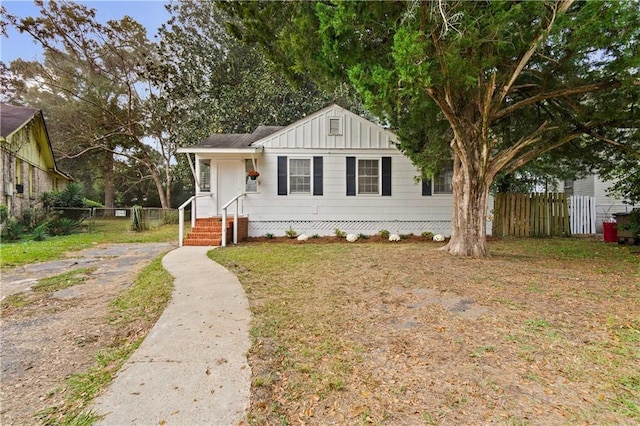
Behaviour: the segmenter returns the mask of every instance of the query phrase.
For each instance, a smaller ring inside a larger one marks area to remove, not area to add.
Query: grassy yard
[[[249,355],[252,371],[251,424],[537,424],[636,424],[640,422],[640,258],[637,248],[573,238],[491,241],[492,259],[461,259],[436,250],[439,244],[418,242],[386,243],[285,244],[255,243],[210,252],[210,256],[238,275],[251,301],[253,345]]]
[[[0,248],[0,262],[2,268],[8,268],[30,263],[56,260],[64,257],[65,253],[80,250],[96,244],[107,243],[178,242],[178,225],[167,225],[141,232],[133,232],[129,230],[130,220],[95,220],[91,227],[91,232],[81,232],[66,236],[49,237],[44,241],[25,240],[16,242],[2,241]]]

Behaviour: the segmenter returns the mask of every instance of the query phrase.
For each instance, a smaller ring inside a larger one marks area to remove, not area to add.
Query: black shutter
[[[346,196],[356,196],[356,157],[346,157]]]
[[[313,195],[318,196],[323,195],[323,157],[319,156],[313,156]]]
[[[382,196],[392,196],[391,187],[391,169],[392,157],[382,157]]]
[[[427,179],[422,179],[422,196],[431,196],[432,194],[432,189],[431,180]]]
[[[287,186],[287,156],[278,156],[277,163],[277,170],[278,178],[277,176],[278,188],[278,195],[288,195]]]

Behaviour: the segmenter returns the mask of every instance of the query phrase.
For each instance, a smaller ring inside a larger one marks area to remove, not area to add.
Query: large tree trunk
[[[477,169],[478,165],[464,165],[457,155],[454,160],[453,191],[453,198],[454,204],[452,216],[452,232],[450,241],[443,249],[454,255],[469,257],[488,257],[489,255],[486,238],[487,201],[491,182],[486,180],[486,172]]]

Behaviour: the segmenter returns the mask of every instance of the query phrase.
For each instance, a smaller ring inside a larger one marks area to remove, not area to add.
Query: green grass
[[[3,299],[0,305],[3,316],[14,310],[37,303],[42,299],[42,294],[48,294],[83,283],[97,268],[93,267],[89,268],[80,268],[55,276],[41,279],[30,289],[34,292],[12,294]]]
[[[65,253],[81,250],[97,244],[108,243],[134,243],[157,242],[177,242],[178,232],[178,225],[164,225],[157,228],[142,232],[133,232],[129,230],[130,222],[122,220],[95,220],[92,226],[92,232],[83,232],[65,236],[48,237],[45,241],[28,240],[15,242],[2,241],[0,245],[0,261],[2,269],[32,263],[57,260],[63,257]]]
[[[171,296],[173,285],[173,278],[162,266],[160,256],[143,269],[131,287],[124,291],[111,305],[111,323],[117,327],[117,339],[111,347],[99,352],[96,356],[96,365],[88,371],[72,375],[67,381],[64,389],[57,389],[51,396],[60,393],[65,398],[62,404],[50,407],[40,412],[37,417],[43,424],[78,425],[92,425],[97,419],[95,413],[84,411],[97,394],[109,384],[122,365],[137,348],[165,308]]]
[[[89,268],[78,268],[59,275],[42,279],[38,281],[38,283],[31,287],[33,291],[39,293],[50,293],[77,285],[82,283],[98,268],[94,267]]]

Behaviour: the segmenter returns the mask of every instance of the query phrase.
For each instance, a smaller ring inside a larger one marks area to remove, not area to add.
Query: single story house
[[[59,170],[56,164],[45,121],[41,110],[32,108],[20,107],[2,103],[0,107],[0,174],[2,178],[2,184],[0,188],[0,204],[6,205],[11,216],[20,216],[23,210],[37,205],[41,194],[62,189],[71,180],[71,176]]]
[[[285,127],[260,126],[250,134],[214,134],[194,146],[179,148],[178,153],[188,154],[195,180],[195,217],[199,219],[221,217],[224,206],[237,197],[237,207],[240,215],[247,218],[247,231],[248,236],[283,235],[289,229],[309,235],[333,235],[336,229],[349,233],[373,235],[384,229],[397,234],[419,234],[425,231],[450,235],[453,202],[452,191],[452,170],[446,170],[432,180],[420,180],[420,173],[407,157],[397,148],[397,139],[394,133],[343,108],[334,104]],[[234,201],[228,208],[229,216],[235,212],[236,205]]]

